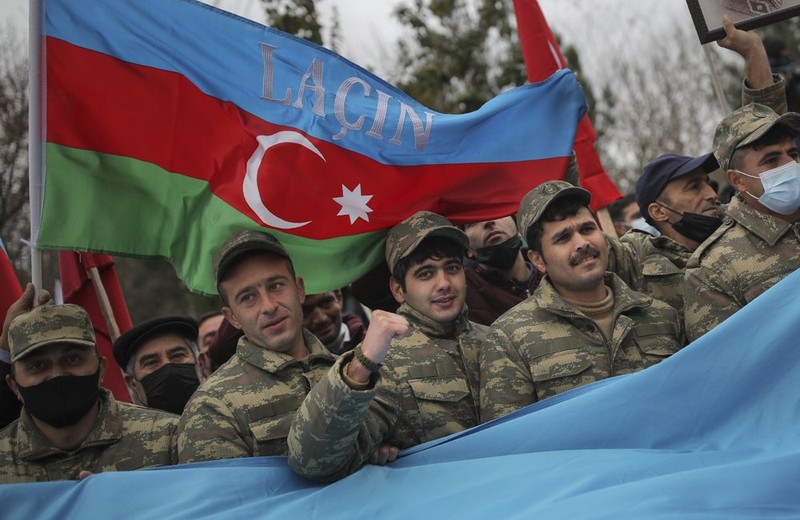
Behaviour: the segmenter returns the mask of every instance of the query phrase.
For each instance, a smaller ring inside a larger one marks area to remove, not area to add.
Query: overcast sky
[[[632,60],[642,56],[655,56],[668,50],[670,33],[667,29],[676,20],[682,25],[693,27],[685,0],[540,0],[540,4],[551,27],[560,34],[565,42],[574,44],[579,50],[585,74],[591,78],[603,79],[603,64],[610,54],[628,53]],[[317,0],[322,20],[329,20],[334,6],[339,10],[343,32],[343,47],[340,51],[344,56],[360,65],[371,68],[381,75],[385,75],[385,67],[391,63],[396,40],[401,33],[401,28],[392,15],[392,10],[401,0]],[[21,29],[27,29],[28,0],[0,0],[0,20],[8,20]],[[259,0],[205,0],[227,10],[263,22]]]

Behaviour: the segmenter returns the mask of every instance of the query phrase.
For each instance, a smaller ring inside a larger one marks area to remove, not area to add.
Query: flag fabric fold
[[[577,125],[585,110],[585,97],[568,69],[499,95],[475,112],[456,116],[434,112],[372,74],[325,49],[192,0],[47,0],[44,21],[46,96],[45,180],[42,222],[37,246],[169,259],[191,289],[214,294],[210,255],[234,229],[269,229],[286,245],[310,293],[343,286],[372,268],[382,257],[386,229],[420,209],[435,211],[458,223],[513,215],[522,196],[538,183],[560,177],[569,157]]]
[[[22,289],[12,264],[6,250],[2,239],[0,239],[0,318],[4,319],[9,308],[22,294]]]
[[[800,361],[797,351],[800,275],[797,271],[739,311],[720,326],[660,364],[639,373],[608,379],[547,399],[488,424],[405,451],[397,461],[386,466],[368,466],[330,486],[314,484],[291,473],[282,457],[226,460],[142,471],[98,474],[83,481],[0,486],[0,497],[10,518],[78,518],[89,517],[142,518],[264,517],[273,518],[457,518],[706,519],[796,518],[800,516],[800,413]]]
[[[556,40],[545,19],[537,0],[513,0],[521,45],[529,81],[540,81],[557,71],[566,68],[567,64]],[[581,186],[592,193],[592,209],[597,210],[620,198],[620,193],[605,171],[594,146],[597,136],[589,117],[585,115],[580,122],[575,139],[574,148],[579,168]]]
[[[96,291],[92,281],[87,275],[89,269],[96,268],[98,272],[109,301],[119,332],[123,333],[133,327],[116,271],[113,258],[107,255],[70,252],[59,252],[59,265],[64,303],[71,303],[83,307],[91,318],[99,351],[109,361],[102,384],[106,388],[110,390],[118,401],[131,402],[130,396],[124,381],[121,369],[114,360],[112,349],[114,339],[109,331],[109,327],[101,310]]]

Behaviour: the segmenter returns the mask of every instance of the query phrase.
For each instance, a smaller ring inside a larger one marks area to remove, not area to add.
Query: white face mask
[[[790,215],[800,208],[800,165],[793,160],[786,164],[764,172],[759,176],[755,176],[736,170],[739,173],[747,177],[759,179],[764,187],[764,194],[758,198],[748,191],[745,192],[758,201],[765,207],[777,213],[784,215]]]

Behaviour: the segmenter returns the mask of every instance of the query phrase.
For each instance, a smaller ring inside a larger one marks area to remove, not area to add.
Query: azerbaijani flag
[[[0,313],[0,319],[4,320],[9,307],[22,295],[22,289],[12,264],[9,258],[2,239],[0,239],[0,283]]]
[[[520,41],[529,81],[539,81],[548,77],[556,71],[566,68],[567,64],[556,40],[545,19],[537,0],[513,0]],[[574,144],[574,148],[579,168],[580,185],[592,193],[591,207],[595,210],[599,210],[622,196],[605,171],[594,146],[597,136],[588,115],[585,115],[580,122]]]
[[[503,93],[472,114],[450,115],[433,112],[382,80],[328,50],[192,0],[43,0],[44,70],[46,90],[45,181],[39,247],[169,259],[191,290],[214,294],[210,257],[232,231],[244,228],[269,230],[287,247],[310,293],[347,285],[382,259],[385,230],[418,210],[435,210],[457,223],[494,218],[514,213],[523,194],[543,181],[562,178],[578,124],[585,111],[585,97],[571,72],[563,69],[545,80]]]

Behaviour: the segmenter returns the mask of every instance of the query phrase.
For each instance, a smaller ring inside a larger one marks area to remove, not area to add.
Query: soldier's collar
[[[457,337],[459,335],[470,327],[467,317],[467,308],[465,304],[461,312],[455,320],[445,323],[438,322],[419,312],[404,302],[398,309],[397,313],[405,317],[417,328],[427,336],[447,338]]]
[[[747,230],[752,234],[758,237],[769,245],[774,246],[782,236],[792,228],[792,224],[784,220],[771,215],[766,214],[750,206],[743,201],[741,197],[735,196],[728,206],[726,216],[732,219]]]

